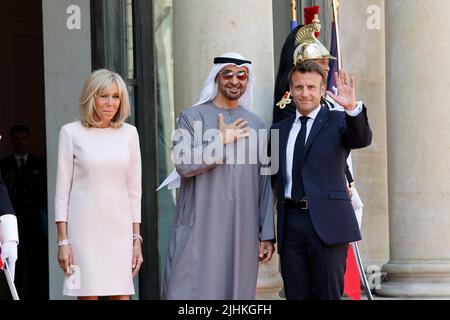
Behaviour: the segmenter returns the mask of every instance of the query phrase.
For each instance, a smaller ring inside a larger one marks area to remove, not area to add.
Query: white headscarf
[[[217,96],[218,92],[218,85],[215,80],[217,75],[225,66],[230,65],[234,65],[240,67],[247,67],[249,76],[246,89],[244,93],[238,101],[239,105],[250,111],[252,110],[253,104],[253,99],[254,75],[252,65],[249,63],[245,63],[240,65],[233,63],[217,63],[219,64],[214,64],[204,84],[198,101],[194,105],[199,105],[207,102],[213,100]],[[233,52],[229,52],[217,57],[220,58],[228,58],[240,60],[244,60],[249,61],[241,55],[237,53]]]

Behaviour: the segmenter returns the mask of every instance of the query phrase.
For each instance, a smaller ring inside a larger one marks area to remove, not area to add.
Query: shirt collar
[[[310,119],[315,120],[321,108],[321,107],[320,103],[314,110],[307,115]],[[299,117],[302,116],[299,112],[300,111],[296,110],[296,121],[299,121]]]
[[[14,156],[17,162],[20,163],[20,160],[23,158],[26,162],[28,158],[28,153],[23,156],[17,155],[19,154],[14,154]]]

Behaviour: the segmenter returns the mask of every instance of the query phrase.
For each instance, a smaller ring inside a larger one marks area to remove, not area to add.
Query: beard
[[[220,91],[223,96],[230,100],[239,100],[243,94],[244,92],[243,88],[239,85],[240,86],[231,86],[219,88]]]

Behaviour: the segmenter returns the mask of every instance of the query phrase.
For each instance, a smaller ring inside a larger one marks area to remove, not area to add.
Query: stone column
[[[382,268],[388,273],[390,281],[383,284],[377,293],[384,296],[410,298],[450,298],[450,184],[448,180],[450,176],[450,109],[448,105],[448,93],[450,86],[450,66],[447,62],[450,44],[447,40],[450,33],[450,2],[446,0],[405,0],[403,1],[386,1],[386,50],[388,154],[390,223],[390,261]]]
[[[63,273],[57,264],[57,251],[55,246],[57,237],[54,219],[54,199],[55,189],[59,130],[63,124],[74,120],[80,115],[77,103],[84,81],[91,71],[91,40],[90,17],[90,2],[86,0],[68,0],[60,1],[42,0],[44,47],[45,95],[46,125],[47,169],[48,206],[49,258],[49,295],[51,300],[72,299],[62,296]],[[79,7],[81,20],[80,29],[68,29],[67,24],[68,14],[65,14],[68,7],[74,5]]]
[[[279,253],[275,252],[270,262],[266,264],[260,264],[257,284],[256,299],[261,300],[277,300],[281,299],[280,293],[283,286],[283,282],[280,274],[278,270],[279,258],[278,254]]]
[[[254,112],[261,116],[267,123],[271,123],[274,77],[272,0],[239,0],[219,1],[197,0],[174,0],[173,14],[174,32],[174,60],[175,102],[176,114],[197,101],[203,84],[211,68],[214,57],[230,51],[235,51],[252,60],[256,76]]]
[[[234,51],[253,61],[256,79],[254,95],[254,112],[261,116],[269,126],[272,119],[272,108],[274,77],[272,0],[234,0],[222,1],[200,0],[173,0],[174,46],[174,62],[175,110],[176,116],[184,109],[197,101],[203,84],[213,64],[213,58],[226,52]],[[277,254],[270,264],[261,267],[258,285],[264,287],[262,296],[257,295],[257,298],[268,298],[268,290],[277,293],[281,290],[281,278],[278,272]]]
[[[349,73],[355,77],[357,99],[362,100],[367,107],[369,120],[373,133],[373,140],[370,146],[361,150],[352,151],[353,169],[356,186],[364,204],[362,224],[362,240],[360,246],[361,253],[366,270],[370,266],[376,266],[372,270],[379,270],[389,260],[389,232],[387,160],[386,113],[385,45],[384,14],[384,0],[339,0],[339,6],[341,51],[343,66]]]

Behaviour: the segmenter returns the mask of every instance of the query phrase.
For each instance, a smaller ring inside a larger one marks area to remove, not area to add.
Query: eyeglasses
[[[222,74],[222,78],[225,80],[231,80],[235,75],[238,80],[243,81],[248,79],[248,73],[245,71],[239,71],[235,73],[232,71],[224,71]]]

